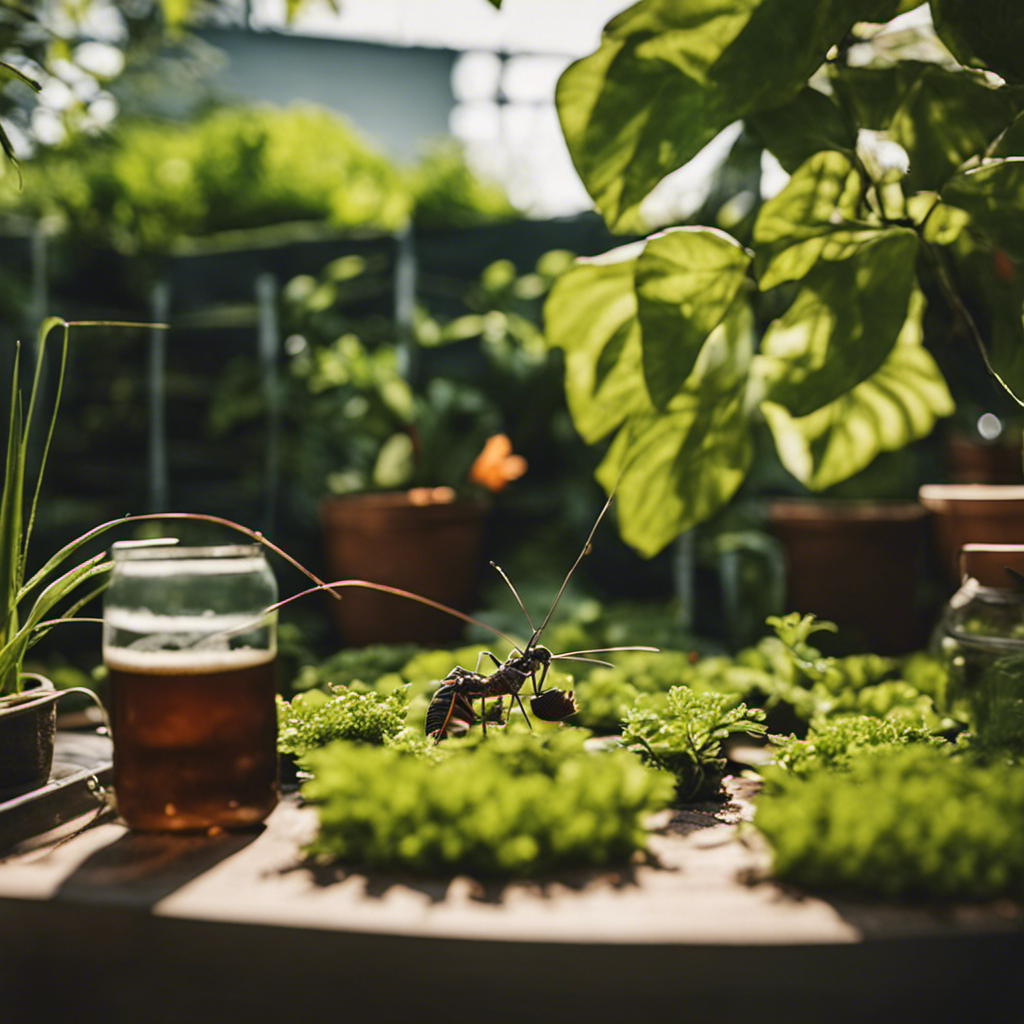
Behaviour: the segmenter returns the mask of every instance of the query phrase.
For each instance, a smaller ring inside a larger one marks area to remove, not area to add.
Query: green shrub
[[[433,154],[410,173],[402,170],[365,140],[342,118],[313,104],[295,104],[282,109],[268,105],[221,107],[190,123],[141,121],[120,123],[106,139],[80,138],[61,148],[45,150],[26,164],[24,190],[4,189],[1,207],[33,215],[57,215],[71,231],[95,241],[112,243],[128,251],[161,249],[176,239],[305,220],[320,221],[339,229],[395,230],[409,221],[417,204],[432,222],[444,222],[446,208],[452,210],[455,224],[478,223],[510,216],[516,213],[499,187],[478,181],[457,151]]]
[[[331,692],[314,690],[296,695],[289,703],[278,697],[278,745],[281,752],[301,757],[313,750],[340,739],[382,745],[387,739],[397,736],[404,724],[406,715],[406,698],[404,690],[396,690],[388,696],[331,688]]]
[[[483,179],[469,168],[463,148],[453,140],[431,147],[409,173],[409,183],[414,199],[415,209],[414,216],[418,225],[425,227],[467,227],[512,218],[518,214],[501,185]]]
[[[904,750],[885,749],[852,759],[845,772],[817,771],[805,778],[779,770],[770,774],[771,790],[758,799],[755,822],[773,849],[773,873],[780,879],[808,888],[849,889],[885,897],[997,898],[1024,897],[1024,772],[1006,763],[981,764],[965,757],[951,757],[945,750],[915,744]]]
[[[684,800],[710,795],[717,787],[727,761],[721,755],[721,744],[729,735],[741,732],[753,735],[764,735],[763,710],[748,708],[731,696],[712,693],[698,693],[683,685],[670,688],[663,704],[654,708],[647,698],[640,698],[637,706],[627,712],[623,724],[622,743],[638,754],[645,763],[670,772],[676,777],[679,796]]]
[[[315,855],[375,868],[407,869],[424,873],[469,872],[482,875],[531,875],[560,868],[622,862],[646,845],[645,815],[667,804],[673,787],[669,776],[648,770],[628,751],[587,752],[582,732],[566,728],[543,735],[512,731],[488,735],[488,740],[448,741],[437,763],[396,750],[340,742],[310,754],[306,760],[315,777],[303,786],[303,795],[318,807],[321,829],[308,850]]]

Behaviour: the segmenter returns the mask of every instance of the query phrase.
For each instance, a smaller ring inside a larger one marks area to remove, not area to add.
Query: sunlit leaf
[[[955,407],[940,370],[922,344],[921,319],[923,297],[915,291],[906,323],[888,358],[874,374],[841,397],[807,416],[795,417],[779,404],[763,403],[762,411],[773,436],[783,465],[800,481],[815,491],[829,487],[866,468],[880,452],[893,451],[932,432],[937,418],[951,415]]]
[[[795,416],[804,415],[824,406],[878,370],[888,356],[906,320],[915,281],[916,235],[908,229],[889,228],[883,236],[859,246],[851,257],[837,262],[820,261],[803,280],[801,289],[788,311],[770,324],[764,335],[757,368],[766,385],[765,397],[786,407]]]
[[[616,428],[631,413],[651,408],[643,377],[640,336],[634,277],[639,245],[620,248],[593,260],[582,260],[556,282],[544,307],[546,332],[549,342],[565,351],[567,402],[576,428],[587,442],[596,441]]]
[[[1024,51],[1021,44],[1024,39],[1024,6],[1017,0],[988,0],[981,6],[974,0],[931,0],[931,11],[937,33],[956,58],[966,65],[991,69],[1010,82],[1024,83]]]
[[[944,201],[967,212],[971,216],[972,226],[1001,248],[1017,256],[1024,256],[1024,158],[1011,157],[990,162],[952,178],[942,190],[941,194]]]
[[[856,220],[864,185],[863,179],[848,156],[836,151],[823,151],[814,155],[798,168],[784,188],[762,206],[754,226],[754,238],[761,289],[768,289],[786,281],[801,279],[822,259],[833,261],[847,259],[864,243],[880,237],[880,228]]]
[[[702,345],[730,309],[745,278],[750,256],[732,237],[716,230],[701,228],[680,228],[651,237],[636,262],[635,279],[642,338],[643,368],[648,391],[655,405],[662,409],[679,389],[692,371]]]
[[[620,429],[597,475],[608,491],[618,483],[617,502],[620,531],[623,538],[645,556],[656,554],[685,530],[716,512],[730,499],[745,477],[754,454],[746,392],[746,373],[753,347],[752,316],[742,296],[705,344],[687,384],[663,412],[641,412],[630,417]]]
[[[784,0],[713,0],[641,0],[607,25],[598,51],[570,66],[561,78],[555,98],[570,153],[583,182],[610,224],[620,230],[637,226],[637,206],[663,177],[685,164],[724,127],[745,116],[783,104],[800,91],[833,45],[858,21],[889,11],[894,5],[854,0],[821,0],[812,5]]]

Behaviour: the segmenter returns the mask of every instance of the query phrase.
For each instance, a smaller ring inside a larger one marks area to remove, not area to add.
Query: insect
[[[554,654],[538,642],[573,573],[589,550],[594,535],[611,502],[610,496],[597,518],[579,555],[567,574],[540,626],[535,626],[515,588],[501,568],[491,563],[509,586],[532,631],[529,641],[521,648],[497,631],[483,623],[478,623],[512,644],[513,652],[503,662],[490,651],[481,651],[474,671],[457,665],[444,679],[430,702],[426,716],[425,731],[438,743],[449,735],[463,735],[479,721],[485,733],[488,721],[504,724],[504,699],[507,695],[519,708],[529,725],[530,721],[519,693],[529,679],[532,689],[530,704],[533,716],[546,721],[561,721],[578,711],[574,692],[555,687],[543,688],[552,662],[556,660],[575,660],[609,665],[588,655],[628,650],[656,652],[656,648],[640,646],[616,647]],[[486,657],[492,660],[495,669],[488,674],[482,673],[480,667]],[[473,700],[480,700],[480,715],[473,708]],[[486,706],[487,698],[497,698],[489,711]]]

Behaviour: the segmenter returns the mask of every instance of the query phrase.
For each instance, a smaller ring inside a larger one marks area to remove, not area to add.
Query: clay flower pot
[[[40,787],[48,781],[52,765],[56,724],[56,703],[59,693],[48,680],[34,679],[26,682],[24,691],[20,694],[0,699],[0,795],[13,795]]]
[[[924,626],[916,604],[917,577],[925,533],[926,510],[916,502],[844,501],[813,499],[782,499],[771,502],[767,509],[769,529],[783,547],[786,565],[786,608],[836,622],[848,635],[855,636],[868,648],[883,654],[904,653],[920,645],[924,637]]]
[[[321,506],[321,518],[330,580],[354,578],[399,587],[466,612],[473,608],[479,577],[484,522],[488,505],[484,500],[457,498],[450,488],[416,488],[409,491],[373,493],[323,499]],[[446,643],[459,637],[463,621],[408,599],[360,588],[341,589],[341,600],[329,602],[344,642],[352,647],[375,643],[412,642],[430,645]]]
[[[956,586],[960,584],[959,553],[965,543],[1024,544],[1024,485],[972,484],[935,484],[923,486],[918,493],[921,503],[935,515],[935,536],[943,567],[950,582]]]

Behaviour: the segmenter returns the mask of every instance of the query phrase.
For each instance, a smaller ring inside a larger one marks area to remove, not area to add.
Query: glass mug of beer
[[[104,598],[103,653],[109,676],[114,755],[114,788],[120,817],[132,828],[147,831],[193,831],[250,827],[264,820],[278,801],[275,656],[276,652],[276,613],[265,610],[277,600],[276,580],[259,546],[175,547],[176,541],[113,544],[113,570]]]

